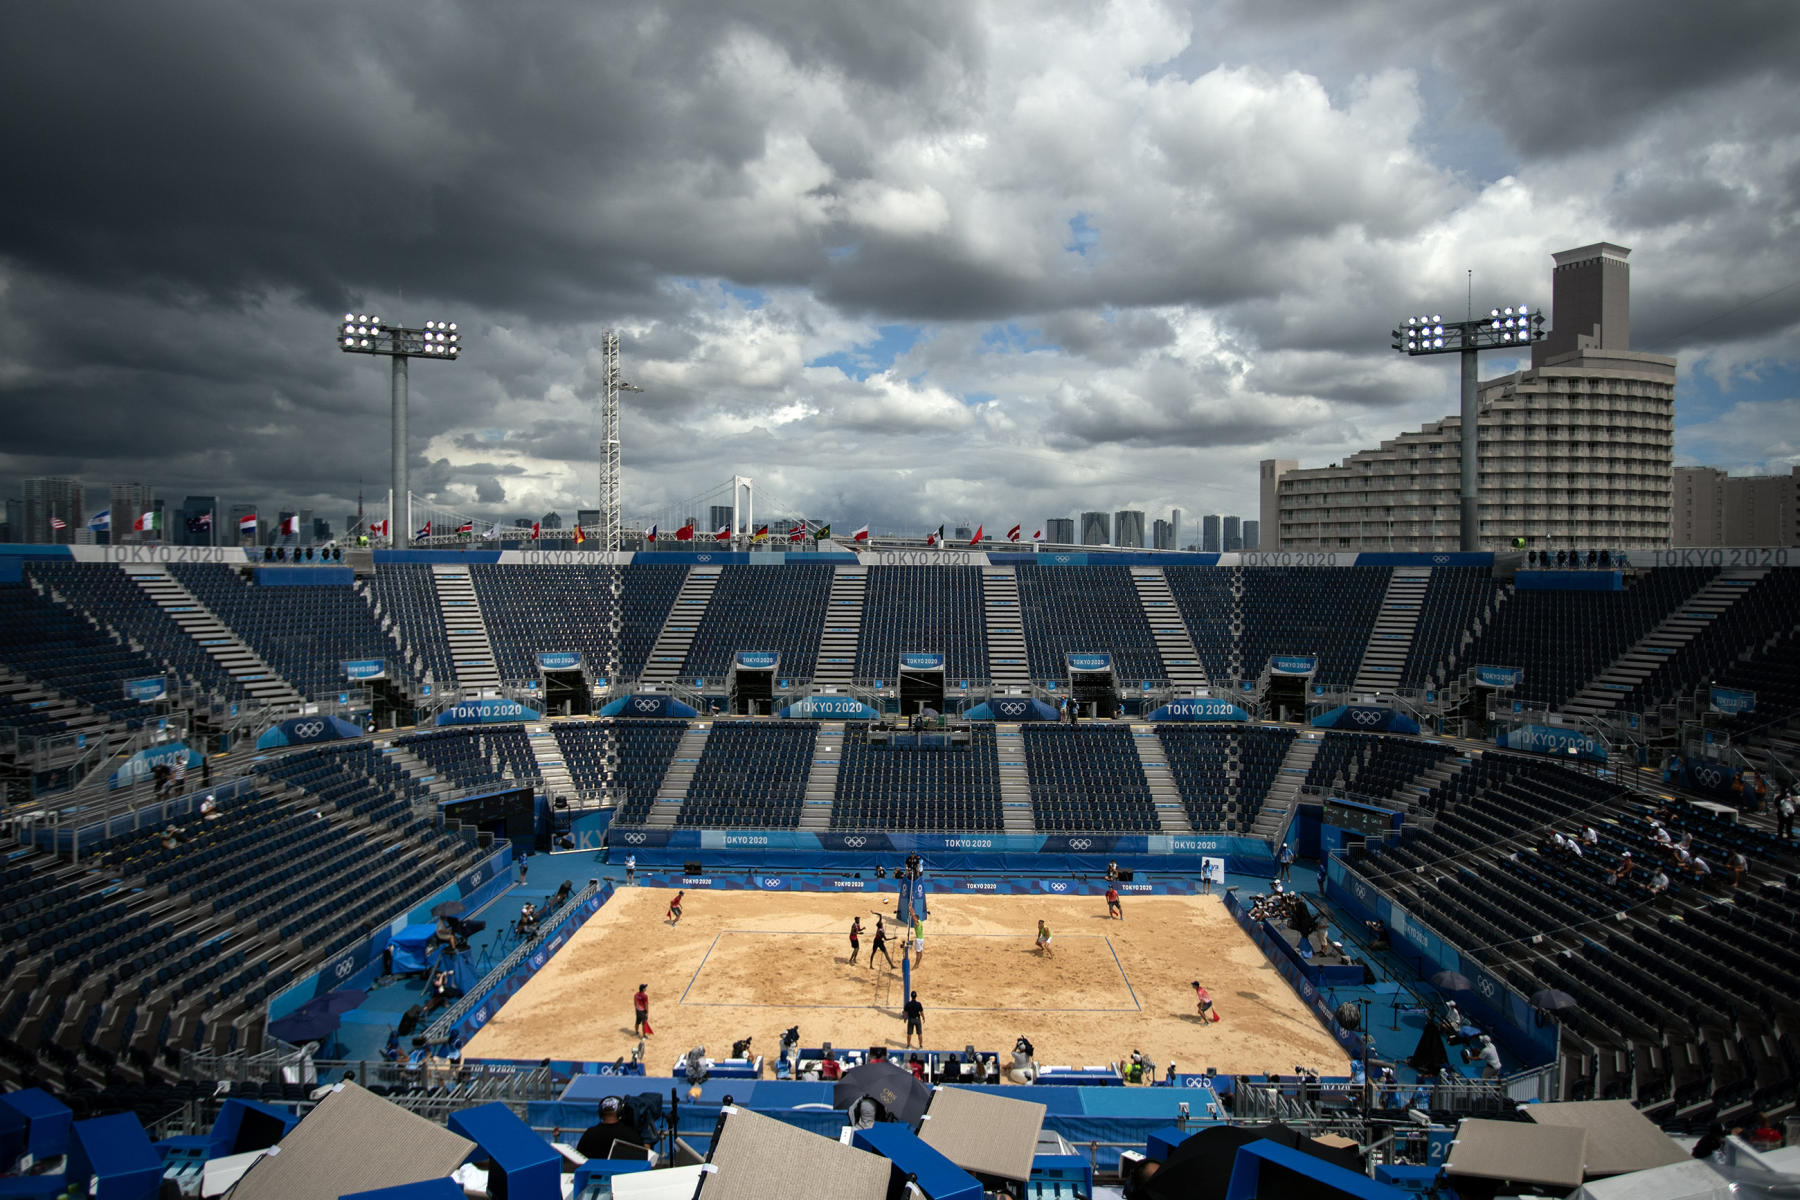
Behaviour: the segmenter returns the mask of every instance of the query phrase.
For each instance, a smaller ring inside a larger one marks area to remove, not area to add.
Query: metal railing
[[[547,915],[536,938],[527,942],[522,942],[484,975],[476,985],[451,1004],[426,1030],[426,1038],[435,1045],[445,1042],[456,1025],[472,1011],[541,945],[555,934],[562,920],[598,893],[602,885],[599,880],[593,880],[572,896],[558,912]]]

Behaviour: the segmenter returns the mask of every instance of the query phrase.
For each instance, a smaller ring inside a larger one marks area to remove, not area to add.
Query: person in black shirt
[[[912,1048],[912,1040],[915,1035],[919,1038],[919,1049],[923,1048],[922,1024],[924,1009],[918,998],[917,990],[910,992],[909,998],[903,1007],[902,1013],[905,1021],[906,1043],[907,1048]]]
[[[874,969],[874,957],[878,953],[886,960],[890,968],[894,966],[891,956],[887,947],[889,939],[888,933],[883,922],[882,918],[878,917],[872,943],[869,964],[870,969]]]
[[[576,1146],[577,1152],[590,1159],[607,1159],[615,1141],[642,1145],[642,1134],[623,1112],[619,1097],[610,1096],[603,1099],[599,1104],[600,1121],[585,1131]]]

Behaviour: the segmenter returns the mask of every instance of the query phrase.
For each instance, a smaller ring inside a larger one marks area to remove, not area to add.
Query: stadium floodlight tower
[[[621,474],[619,420],[621,391],[641,392],[642,388],[621,379],[619,337],[613,330],[603,332],[603,390],[601,415],[601,442],[599,464],[599,510],[600,514],[599,549],[611,553],[621,549]]]
[[[458,358],[462,346],[456,322],[427,321],[422,329],[386,325],[378,315],[346,312],[337,334],[339,346],[346,353],[385,356],[391,358],[392,432],[391,463],[391,485],[388,534],[395,544],[412,533],[407,454],[408,359],[414,357],[452,361]]]
[[[1391,331],[1393,349],[1412,357],[1454,353],[1461,354],[1460,551],[1468,552],[1480,550],[1478,470],[1479,420],[1477,397],[1477,356],[1482,350],[1526,350],[1533,341],[1543,338],[1543,314],[1527,304],[1491,309],[1487,317],[1445,322],[1441,315],[1407,316],[1404,325]]]

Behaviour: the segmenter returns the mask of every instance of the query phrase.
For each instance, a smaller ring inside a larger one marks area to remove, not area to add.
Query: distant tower
[[[623,380],[620,373],[619,337],[612,329],[603,332],[603,394],[601,416],[601,441],[599,461],[599,492],[600,526],[597,536],[600,550],[612,552],[620,549],[621,534],[620,477],[619,394],[624,391],[638,392],[642,389]]]

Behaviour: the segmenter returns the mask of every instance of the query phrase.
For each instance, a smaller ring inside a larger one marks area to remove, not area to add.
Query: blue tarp
[[[390,937],[388,945],[392,947],[394,971],[398,973],[411,973],[425,970],[429,964],[429,958],[426,952],[426,943],[435,933],[435,923],[418,923],[405,926]]]
[[[97,1177],[99,1186],[91,1193],[99,1200],[156,1200],[160,1193],[164,1167],[162,1160],[136,1117],[126,1112],[74,1123],[66,1179],[79,1187],[82,1194],[89,1194],[85,1181]]]
[[[894,1123],[880,1123],[869,1128],[855,1130],[852,1145],[889,1159],[903,1172],[912,1175],[916,1184],[929,1200],[982,1200],[985,1194],[979,1181],[934,1148],[926,1144],[905,1125]]]
[[[492,1185],[493,1173],[504,1176],[504,1195],[510,1200],[560,1200],[560,1154],[503,1104],[495,1102],[452,1113],[447,1123],[450,1130],[476,1142],[480,1154],[491,1160],[490,1191],[500,1195]]]
[[[361,737],[365,731],[354,723],[335,716],[313,715],[283,721],[271,727],[258,738],[255,748],[262,750],[286,746],[327,742]]]
[[[667,696],[652,694],[643,694],[622,697],[605,705],[600,712],[600,716],[606,716],[689,718],[699,716],[698,711],[689,705]]]
[[[1014,722],[1037,721],[1056,721],[1061,716],[1055,707],[1045,702],[1029,697],[995,697],[969,710],[964,714],[967,719],[974,721],[1003,721]]]

